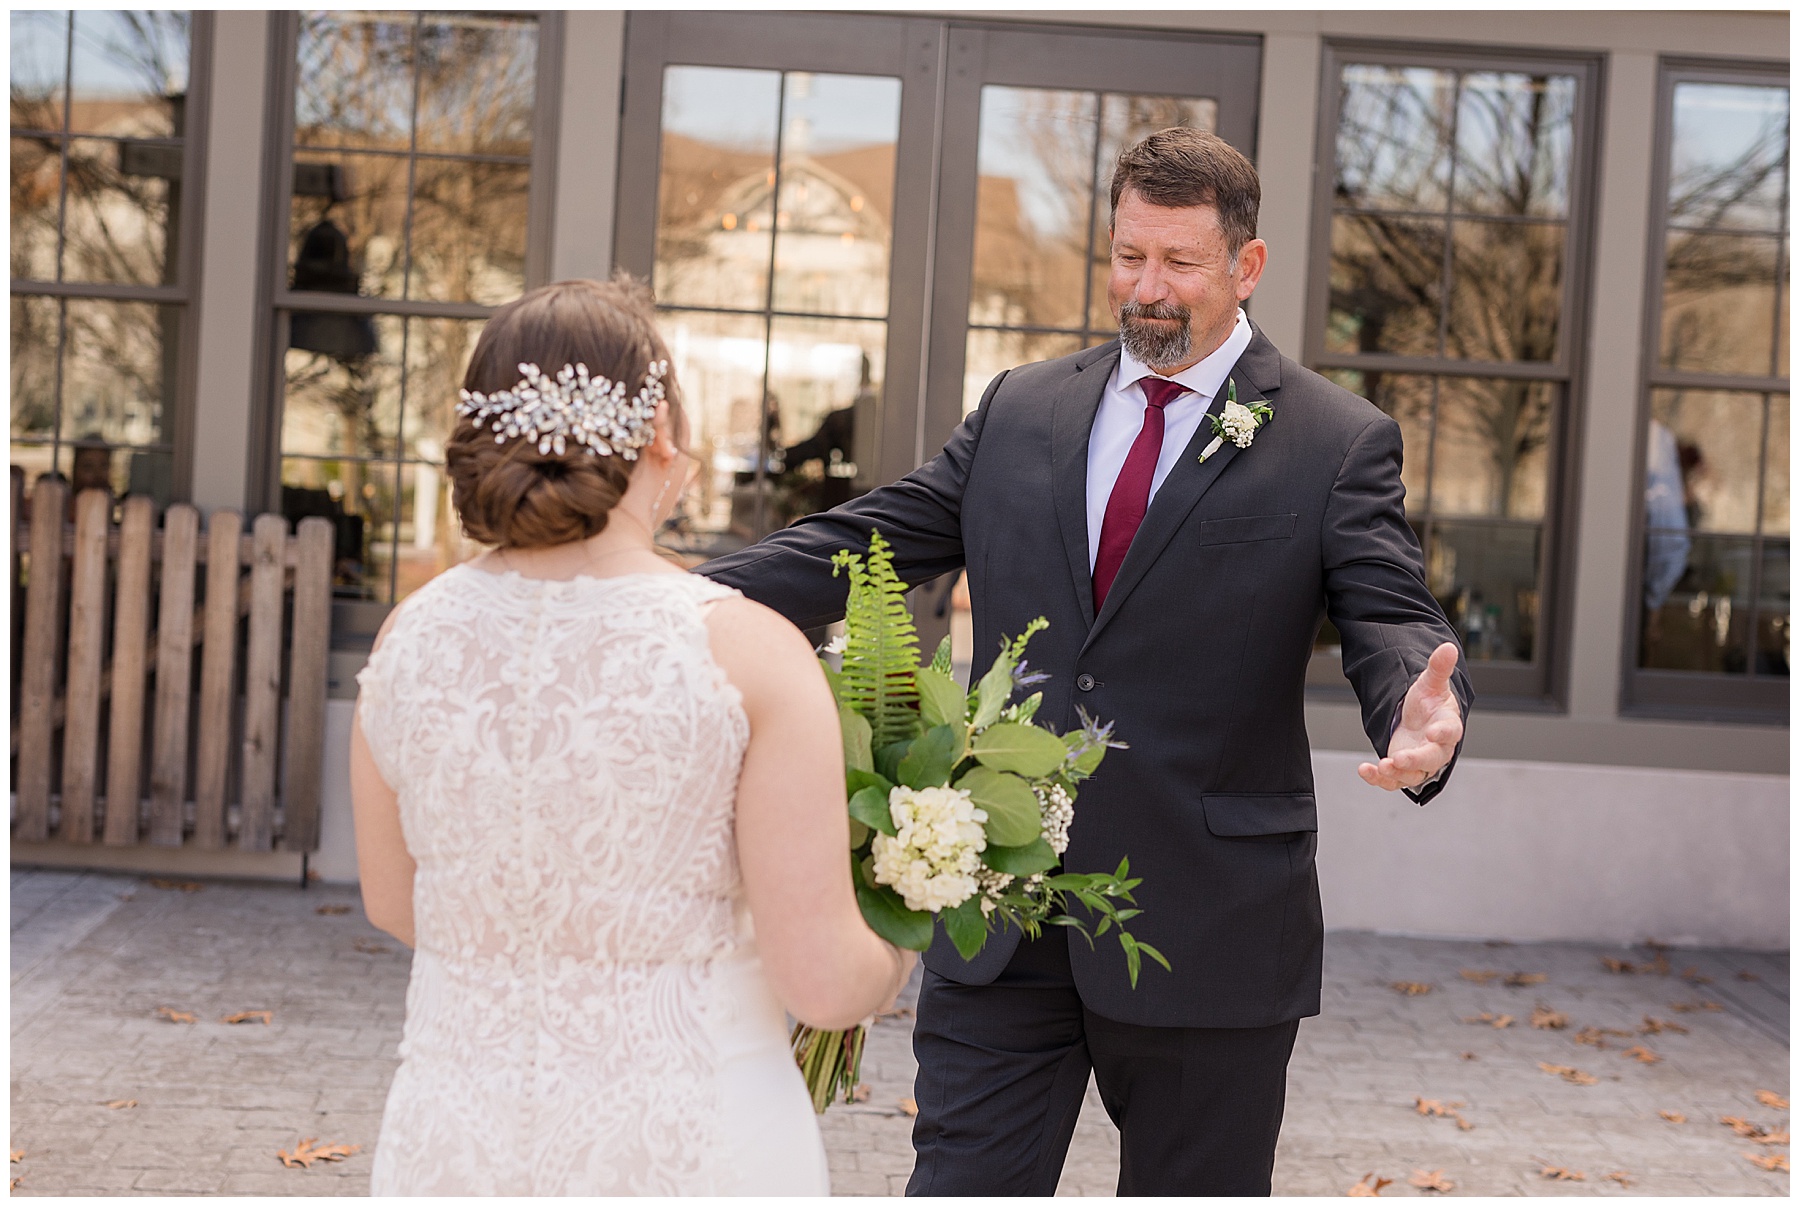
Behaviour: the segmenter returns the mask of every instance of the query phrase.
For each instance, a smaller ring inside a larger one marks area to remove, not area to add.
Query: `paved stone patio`
[[[1382,1197],[1428,1193],[1407,1184],[1415,1170],[1441,1171],[1455,1194],[1787,1195],[1790,1175],[1757,1168],[1746,1156],[1787,1156],[1788,1146],[1753,1143],[1717,1121],[1727,1115],[1770,1131],[1788,1128],[1788,1111],[1757,1101],[1759,1089],[1788,1096],[1788,961],[1785,954],[1671,949],[1660,971],[1654,951],[1565,944],[1503,945],[1336,933],[1327,940],[1325,1015],[1301,1024],[1275,1178],[1277,1194],[1342,1195],[1367,1174],[1391,1180]],[[130,876],[20,869],[12,872],[12,1143],[14,1194],[363,1195],[403,1014],[408,952],[365,922],[351,888],[207,881],[193,892]],[[823,1120],[836,1194],[899,1194],[911,1165],[909,1013],[879,1021],[866,1054],[867,1102],[834,1108]],[[1058,1193],[1108,1196],[1115,1184],[1117,1137],[1091,1090]],[[306,1138],[362,1147],[345,1161],[285,1169],[275,1154]],[[1567,1016],[1562,1028],[1529,1025],[1537,1006]],[[264,1009],[273,1021],[224,1024],[223,1016]],[[1544,1178],[1545,1165],[1584,1175],[1580,1181]],[[1449,1115],[1420,1115],[1418,1099],[1437,1101]],[[1682,1027],[1645,1033],[1645,1016]],[[1466,1019],[1511,1014],[1506,1028]],[[1572,1081],[1539,1065],[1567,1066],[1582,1075]],[[1607,958],[1647,971],[1609,972]],[[196,1021],[170,1022],[162,1006]],[[1654,1064],[1627,1054],[1640,1045]]]

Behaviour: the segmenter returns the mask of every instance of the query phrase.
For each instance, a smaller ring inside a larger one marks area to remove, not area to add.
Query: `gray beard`
[[[1158,369],[1183,364],[1190,356],[1192,347],[1191,312],[1188,307],[1174,303],[1158,303],[1146,306],[1132,301],[1121,303],[1119,327],[1121,343],[1125,351],[1147,367]],[[1173,326],[1139,321],[1147,319],[1177,320]]]

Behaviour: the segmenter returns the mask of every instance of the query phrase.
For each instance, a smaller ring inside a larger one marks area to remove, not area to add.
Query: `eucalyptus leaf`
[[[1008,771],[1028,777],[1047,776],[1063,763],[1067,750],[1059,739],[1047,731],[1030,725],[1004,723],[991,726],[976,737],[970,751],[983,765],[999,771]]]
[[[838,710],[842,734],[844,758],[846,767],[855,770],[870,771],[874,769],[871,728],[867,720],[848,705],[840,705]]]
[[[847,793],[851,795],[867,787],[878,787],[885,794],[894,786],[889,779],[875,772],[851,769],[846,771],[846,781]]]
[[[1002,846],[991,844],[984,850],[981,857],[984,864],[993,870],[1021,877],[1047,871],[1057,865],[1059,858],[1045,840],[1040,836],[1031,842],[1020,846]]]
[[[1042,821],[1040,805],[1030,786],[1016,776],[984,766],[975,766],[954,785],[969,792],[973,803],[987,813],[986,838],[990,844],[1001,846],[1023,846],[1041,837]]]
[[[964,960],[970,960],[982,949],[987,937],[987,924],[980,910],[980,895],[976,894],[953,909],[942,911],[938,916],[942,921],[947,934]]]
[[[916,951],[924,951],[930,944],[932,937],[932,914],[908,909],[899,895],[887,886],[870,886],[859,879],[855,884],[857,901],[865,921],[880,936],[896,946]]]
[[[1041,705],[1043,697],[1042,692],[1036,692],[1018,705],[1016,712],[1016,720],[1022,723],[1031,721]]]
[[[870,827],[853,817],[849,819],[850,837],[850,846],[853,851],[860,849],[869,841],[872,831]]]
[[[940,787],[946,784],[959,754],[959,736],[951,725],[941,725],[930,729],[912,742],[909,751],[899,762],[897,779],[903,784],[912,788]]]
[[[919,670],[915,676],[919,697],[921,715],[926,726],[961,725],[965,715],[965,695],[952,677],[931,667]]]
[[[894,837],[897,831],[889,806],[889,792],[870,785],[863,788],[850,797],[848,805],[851,818],[890,837]]]
[[[891,782],[900,782],[899,765],[910,749],[914,739],[909,738],[897,741],[881,748],[875,753],[874,770]]]
[[[977,691],[978,704],[973,724],[977,730],[992,725],[998,718],[1013,691],[1012,674],[1014,659],[1004,650],[980,681]]]

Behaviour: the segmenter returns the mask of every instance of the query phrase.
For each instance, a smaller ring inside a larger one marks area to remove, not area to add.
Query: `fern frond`
[[[842,701],[869,720],[875,749],[916,736],[919,731],[918,696],[914,677],[919,665],[918,636],[904,598],[907,586],[894,575],[891,546],[873,531],[867,558],[843,550],[834,559],[834,566],[845,569],[851,581],[845,620],[845,647],[842,660]]]

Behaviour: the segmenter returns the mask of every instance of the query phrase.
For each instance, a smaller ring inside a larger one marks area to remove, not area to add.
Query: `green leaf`
[[[1059,858],[1043,838],[1039,837],[1032,842],[1018,846],[1002,846],[990,844],[982,854],[982,862],[993,870],[1018,876],[1026,876],[1047,871],[1056,866]]]
[[[1004,650],[982,678],[977,689],[978,706],[972,723],[975,728],[979,729],[992,725],[998,718],[1013,690],[1012,675],[1015,660]]]
[[[1107,748],[1103,745],[1095,745],[1086,750],[1074,760],[1073,766],[1077,773],[1083,777],[1092,775],[1101,763],[1106,753]]]
[[[860,849],[869,841],[872,832],[870,827],[851,816],[849,820],[850,836],[850,848],[854,851]]]
[[[875,772],[851,769],[846,771],[846,780],[847,794],[852,795],[866,787],[879,787],[885,795],[894,785],[889,779]]]
[[[1047,776],[1064,761],[1066,749],[1058,738],[1045,730],[1022,724],[1004,723],[991,726],[977,736],[972,744],[971,753],[984,765],[999,771],[1008,771],[1028,777]]]
[[[919,664],[917,632],[905,600],[906,584],[899,580],[893,568],[893,550],[878,532],[872,532],[867,557],[843,549],[833,559],[834,571],[845,570],[850,580],[845,619],[845,647],[841,662],[842,698],[870,722],[876,748],[915,736],[919,728],[917,692],[914,676]]]
[[[874,765],[876,772],[892,782],[900,782],[899,765],[909,751],[914,739],[907,738],[880,748],[875,754]]]
[[[871,728],[868,721],[848,704],[840,704],[839,717],[842,733],[845,764],[848,769],[866,771],[873,770]]]
[[[962,725],[965,713],[965,694],[950,675],[931,668],[923,668],[916,674],[916,682],[920,703],[921,718],[926,726]]]
[[[848,805],[851,818],[890,837],[895,837],[897,830],[890,813],[888,792],[873,786],[863,788],[850,797]]]
[[[928,730],[911,744],[910,750],[898,765],[898,777],[900,782],[911,788],[942,787],[948,782],[953,767],[960,753],[957,749],[959,735],[951,726],[941,725]]]
[[[899,895],[887,886],[870,886],[859,879],[856,883],[857,902],[865,920],[872,930],[895,946],[916,951],[924,951],[932,939],[932,916],[927,912],[909,910]]]
[[[1167,971],[1173,971],[1169,962],[1158,949],[1148,944],[1133,940],[1136,949],[1147,955]]]
[[[947,634],[941,641],[935,652],[930,665],[931,669],[947,677],[954,679],[953,670],[952,640]]]
[[[1030,722],[1035,715],[1042,703],[1042,692],[1037,692],[1023,701],[1017,706],[1015,719],[1021,723]]]
[[[821,656],[819,663],[821,669],[833,694],[834,699],[841,702],[842,684],[842,676],[840,672],[834,669]]]
[[[955,786],[970,793],[973,803],[987,813],[986,838],[990,844],[1001,846],[1023,846],[1041,837],[1042,817],[1038,800],[1030,786],[1016,776],[978,765],[962,777]]]
[[[971,959],[980,952],[987,938],[987,925],[979,907],[980,895],[976,894],[953,909],[942,911],[939,916],[951,941],[965,961]]]

